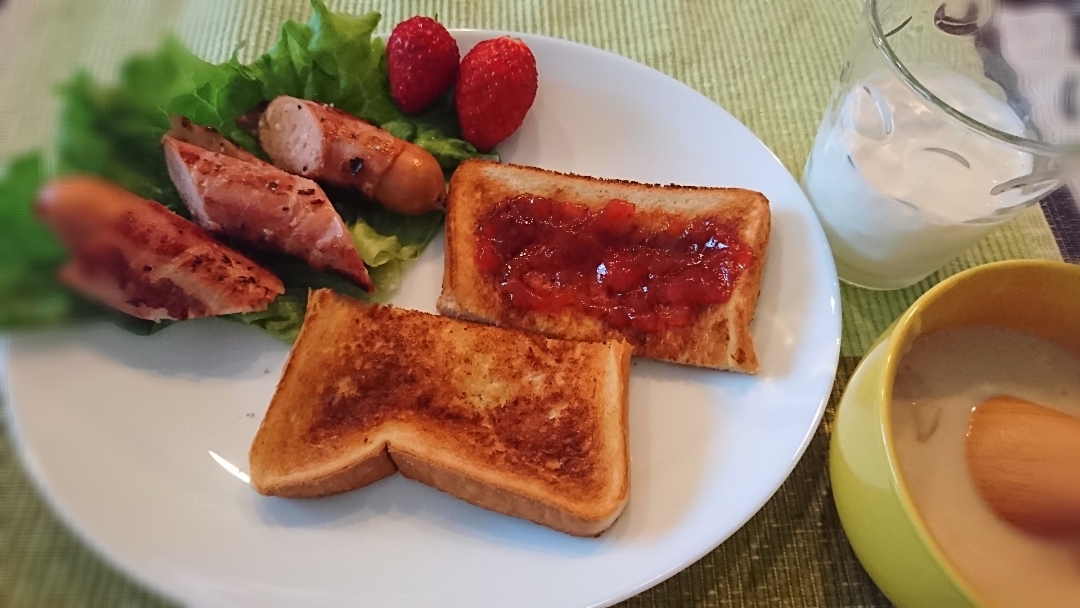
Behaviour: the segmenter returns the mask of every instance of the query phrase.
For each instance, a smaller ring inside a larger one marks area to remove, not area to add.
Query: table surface
[[[799,176],[860,10],[859,0],[779,0],[772,2],[665,0],[618,1],[536,0],[525,2],[432,0],[393,2],[329,1],[331,9],[360,13],[379,9],[388,25],[415,14],[437,15],[448,27],[488,28],[537,33],[577,41],[624,55],[682,80],[731,112],[767,144],[794,175]],[[873,607],[890,605],[858,563],[845,538],[831,496],[827,467],[828,440],[836,404],[853,370],[871,342],[925,290],[948,275],[977,264],[1003,259],[1034,258],[1080,262],[1080,211],[1064,189],[1001,228],[927,280],[903,291],[875,292],[842,286],[843,334],[841,359],[828,410],[802,461],[770,502],[744,527],[714,551],[669,580],[625,602],[624,606],[788,606]],[[49,91],[78,65],[107,78],[126,54],[153,46],[167,29],[174,29],[195,52],[212,61],[226,60],[242,41],[241,59],[246,60],[269,47],[284,19],[306,20],[311,10],[304,0],[82,0],[0,0],[0,160],[49,140],[57,103]],[[6,431],[0,434],[0,606],[163,606],[167,604],[102,561],[55,518],[23,472]]]

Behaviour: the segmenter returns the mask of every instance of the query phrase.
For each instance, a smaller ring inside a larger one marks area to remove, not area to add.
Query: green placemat
[[[384,29],[413,14],[435,15],[449,27],[471,27],[533,32],[573,40],[615,52],[670,74],[722,105],[755,132],[798,177],[861,5],[855,0],[795,0],[771,2],[665,0],[588,2],[576,0],[514,2],[473,0],[465,2],[328,2],[332,9],[360,13],[376,9],[384,13]],[[844,537],[832,502],[827,471],[827,443],[835,404],[857,362],[871,342],[923,291],[945,276],[981,262],[1020,257],[1061,259],[1041,210],[1035,207],[917,286],[896,292],[872,292],[843,286],[844,324],[841,361],[828,411],[804,458],[774,498],[739,532],[700,561],[660,585],[625,602],[626,606],[666,606],[873,607],[889,605],[857,562]],[[9,0],[0,11],[0,159],[49,139],[56,106],[48,91],[76,65],[90,66],[97,75],[109,76],[126,53],[153,45],[165,27],[174,26],[188,45],[207,60],[224,61],[242,41],[241,59],[249,59],[269,47],[284,19],[306,20],[311,10],[304,0],[151,2],[147,0]],[[56,520],[30,484],[5,433],[0,436],[0,607],[167,606],[100,560]]]

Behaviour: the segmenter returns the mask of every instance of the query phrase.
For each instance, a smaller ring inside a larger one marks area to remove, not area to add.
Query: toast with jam
[[[596,536],[608,528],[622,512],[629,494],[627,403],[630,348],[625,342],[584,343],[559,340],[397,308],[367,304],[324,289],[311,293],[303,326],[249,453],[251,485],[261,494],[285,497],[314,497],[340,493],[365,486],[397,472],[482,507],[535,522],[573,535]]]
[[[632,345],[634,355],[703,367],[754,373],[760,368],[750,329],[758,298],[771,225],[769,202],[761,193],[743,189],[655,185],[595,178],[480,160],[464,161],[451,178],[447,204],[445,269],[438,309],[443,315],[534,332],[558,339],[596,342],[622,338]]]

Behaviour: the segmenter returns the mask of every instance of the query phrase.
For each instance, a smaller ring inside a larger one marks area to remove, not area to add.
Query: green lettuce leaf
[[[351,231],[353,240],[366,264],[369,268],[381,266],[398,259],[414,259],[417,253],[417,246],[403,246],[397,237],[392,235],[380,235],[370,226],[362,222],[356,222]]]
[[[169,128],[168,117],[164,112],[133,94],[123,83],[111,89],[95,83],[87,73],[79,73],[61,88],[62,102],[60,121],[56,142],[57,168],[60,173],[81,173],[99,176],[142,197],[157,201],[186,217],[187,211],[170,181],[159,141]]]
[[[159,142],[170,127],[169,116],[179,115],[217,130],[243,148],[263,156],[259,143],[237,123],[241,116],[280,94],[326,102],[381,126],[431,152],[448,175],[464,159],[483,156],[460,138],[451,92],[421,116],[407,117],[396,107],[389,92],[384,44],[372,35],[381,20],[378,12],[360,16],[331,13],[320,0],[311,0],[315,12],[307,24],[285,23],[273,48],[246,66],[235,57],[221,64],[211,64],[194,55],[175,39],[167,38],[156,52],[126,61],[114,86],[103,86],[81,71],[60,88],[62,106],[55,144],[56,172],[96,175],[146,198],[158,201],[186,218],[189,214],[170,180]],[[0,329],[46,325],[86,317],[107,317],[136,333],[150,333],[166,326],[128,318],[73,296],[58,285],[54,276],[65,255],[60,245],[31,215],[34,194],[46,179],[40,153],[14,160],[0,187]],[[377,286],[377,298],[384,301],[397,288],[405,272],[439,231],[443,220],[440,211],[417,217],[397,214],[363,199],[355,191],[328,190],[328,195],[346,222]],[[308,290],[327,286],[344,294],[368,298],[366,293],[335,275],[317,272],[297,260],[272,259],[266,266],[284,281],[287,291],[264,312],[229,316],[233,320],[255,326],[289,343],[294,339],[302,321]]]
[[[215,65],[202,61],[174,41],[166,41],[166,51],[175,46],[173,57],[183,63],[177,76],[179,81],[191,80],[180,92],[164,101],[161,105],[169,115],[183,116],[198,124],[213,128],[238,145],[252,152],[259,153],[261,149],[255,137],[241,128],[236,119],[262,102],[262,84],[255,76],[251,69],[241,64],[235,56],[226,63]]]
[[[443,212],[433,212],[413,218],[411,222],[392,231],[384,225],[396,219],[391,217],[389,212],[385,212],[386,217],[382,217],[381,208],[368,210],[363,220],[356,222],[351,231],[354,241],[369,267],[369,274],[379,290],[375,295],[375,300],[384,301],[397,289],[409,267],[415,262],[427,244],[437,235],[443,224]]]
[[[263,85],[263,97],[268,100],[281,95],[289,95],[332,104],[341,109],[377,124],[401,118],[402,114],[394,104],[389,92],[388,78],[380,65],[386,49],[372,35],[380,20],[379,13],[370,13],[360,17],[330,13],[322,2],[312,1],[315,12],[307,26],[288,21],[282,28],[279,40],[268,53],[256,60],[253,67]]]
[[[302,325],[306,309],[307,293],[287,293],[276,298],[265,311],[232,315],[228,319],[258,328],[283,342],[290,344],[294,342]]]
[[[111,88],[96,84],[85,71],[78,73],[60,89],[62,105],[57,142],[58,170],[62,173],[87,173],[99,176],[145,198],[157,201],[187,218],[188,213],[170,180],[160,146],[160,139],[170,128],[169,115],[186,116],[195,123],[216,128],[239,145],[254,151],[259,150],[256,140],[237,125],[235,119],[261,101],[261,85],[249,70],[235,59],[217,66],[201,60],[174,39],[168,37],[155,54],[132,58],[123,65],[118,83]]]
[[[28,153],[14,159],[0,178],[0,327],[38,327],[54,325],[71,317],[74,304],[73,298],[56,282],[55,277],[65,258],[64,250],[52,233],[33,217],[33,207],[36,195],[45,180],[43,160],[38,153]]]

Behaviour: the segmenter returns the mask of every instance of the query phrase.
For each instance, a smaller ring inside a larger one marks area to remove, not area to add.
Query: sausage
[[[60,281],[88,297],[137,318],[155,321],[166,319],[184,320],[194,318],[264,310],[285,288],[278,278],[243,255],[215,241],[198,227],[156,202],[144,199],[97,178],[73,176],[58,179],[45,186],[39,193],[35,209],[37,214],[63,241],[73,256],[60,271]]]
[[[170,122],[171,126],[168,135],[177,140],[191,144],[210,151],[253,163],[265,163],[262,160],[233,143],[213,128],[197,125],[185,117],[177,116],[170,116]]]
[[[275,165],[292,173],[337,186],[354,187],[391,210],[407,214],[419,214],[441,208],[446,196],[444,176],[437,160],[426,151],[350,114],[326,105],[282,95],[272,101],[260,118],[258,135],[262,146]]]
[[[320,186],[311,180],[287,173],[268,163],[243,161],[165,136],[163,142],[169,174],[196,222],[204,229],[267,250],[280,252],[302,258],[314,269],[334,271],[370,292],[375,288],[349,231]]]

